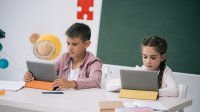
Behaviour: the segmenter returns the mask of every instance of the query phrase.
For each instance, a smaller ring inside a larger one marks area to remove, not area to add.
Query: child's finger
[[[27,82],[32,81],[32,78],[30,78],[26,77],[25,80]]]
[[[58,79],[64,78],[64,76],[58,76]]]
[[[26,72],[26,75],[31,76],[33,75],[29,72]]]
[[[60,80],[61,79],[56,79],[52,84],[53,87],[61,86],[62,84]]]
[[[53,83],[52,86],[54,87],[58,87],[62,85],[59,83]]]
[[[32,80],[34,79],[34,77],[29,75],[26,75],[25,78]]]

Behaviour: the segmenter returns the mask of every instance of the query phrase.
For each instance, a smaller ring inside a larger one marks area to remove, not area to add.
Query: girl
[[[57,75],[60,77],[54,81],[52,85],[53,87],[66,88],[86,89],[89,88],[100,88],[100,85],[102,72],[101,70],[102,64],[101,60],[96,57],[91,53],[85,50],[89,47],[89,46],[91,42],[90,41],[91,31],[88,25],[81,23],[74,23],[66,32],[67,38],[66,42],[68,46],[68,52],[64,53],[59,59],[56,63],[57,71]],[[24,81],[28,82],[34,80],[34,78],[30,72],[27,72],[24,76]]]
[[[141,49],[143,64],[142,68],[137,66],[136,65],[135,70],[146,70],[155,71],[159,71],[158,80],[159,92],[159,96],[178,96],[179,94],[177,82],[175,80],[173,76],[172,71],[166,64],[166,58],[167,44],[165,40],[157,36],[152,36],[148,38],[146,38],[144,39],[141,44]],[[120,90],[121,87],[120,82],[121,84],[120,79],[113,79],[107,83],[106,88],[107,91],[116,91]]]

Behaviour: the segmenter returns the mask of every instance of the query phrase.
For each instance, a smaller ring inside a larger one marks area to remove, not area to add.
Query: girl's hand
[[[52,87],[66,88],[77,88],[77,83],[74,81],[70,81],[63,78],[59,78],[55,80],[54,81],[52,85]]]
[[[34,80],[34,79],[33,75],[29,72],[26,72],[24,75],[24,81],[26,82],[30,82],[30,81]]]

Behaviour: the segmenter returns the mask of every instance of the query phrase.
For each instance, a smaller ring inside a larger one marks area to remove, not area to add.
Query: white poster
[[[0,60],[4,60],[0,64],[4,64],[4,68],[0,68],[0,80],[23,80],[23,76],[27,69],[26,64],[26,60],[45,61],[38,58],[34,55],[33,50],[34,44],[31,43],[30,38],[31,34],[38,33],[40,36],[48,34],[52,34],[56,36],[61,43],[61,51],[57,57],[51,60],[48,60],[48,62],[55,62],[59,57],[63,53],[67,51],[65,32],[73,23],[78,22],[84,23],[90,26],[92,34],[91,37],[91,44],[88,50],[96,55],[97,49],[98,37],[100,22],[100,17],[102,4],[102,0],[19,0],[15,1],[11,0],[0,0],[0,29],[5,32],[5,37],[0,39]],[[7,59],[7,63],[5,63]]]

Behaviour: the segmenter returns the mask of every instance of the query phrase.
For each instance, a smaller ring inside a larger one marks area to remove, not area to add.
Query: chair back
[[[179,85],[179,98],[186,98],[187,90],[188,86],[183,84],[179,84],[178,87]]]
[[[186,98],[187,90],[188,86],[183,84],[182,84],[177,85],[179,86],[179,98]],[[184,110],[180,110],[177,112],[184,112]]]

